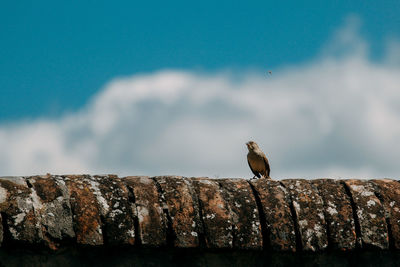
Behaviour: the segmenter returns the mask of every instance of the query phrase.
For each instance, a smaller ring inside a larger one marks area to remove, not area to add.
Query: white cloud
[[[273,177],[283,178],[288,177],[396,177],[400,171],[400,144],[400,69],[398,61],[388,60],[376,64],[368,59],[368,46],[357,34],[358,20],[351,18],[347,26],[337,32],[333,40],[322,52],[318,58],[308,63],[274,71],[271,77],[264,72],[225,73],[207,74],[170,70],[144,75],[114,79],[80,111],[59,118],[0,125],[0,175],[25,175],[50,173],[116,173],[120,175],[150,175],[173,174],[190,176],[251,177],[247,164],[245,142],[252,138],[260,144],[270,159]],[[395,42],[390,42],[387,59],[400,59],[400,50]]]

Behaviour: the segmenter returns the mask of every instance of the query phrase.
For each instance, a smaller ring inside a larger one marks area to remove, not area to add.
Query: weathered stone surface
[[[198,247],[199,245],[199,230],[198,226],[200,222],[200,218],[198,210],[195,209],[195,204],[188,186],[187,181],[181,177],[177,176],[162,176],[154,178],[160,187],[162,193],[161,199],[165,203],[167,214],[167,218],[172,228],[173,234],[173,246],[185,248]]]
[[[52,177],[48,176],[34,176],[27,178],[28,186],[32,186],[31,191],[32,201],[35,215],[39,229],[39,238],[44,241],[45,245],[54,250],[59,247],[61,241],[65,241],[74,237],[72,213],[69,198],[68,190],[64,181],[60,176],[56,176]]]
[[[120,179],[114,175],[104,175],[100,176],[96,175],[88,177],[86,181],[89,183],[96,197],[100,209],[103,226],[103,237],[105,242],[109,245],[133,245],[135,242],[135,233],[133,215],[129,199],[128,189]]]
[[[266,219],[265,226],[268,230],[270,246],[272,250],[279,251],[296,251],[296,240],[294,224],[289,205],[290,201],[290,197],[286,189],[277,181],[269,179],[257,179],[250,181],[253,187],[259,196],[263,211]],[[265,247],[268,244],[264,244]]]
[[[311,181],[317,188],[321,197],[322,197],[324,204],[324,213],[327,224],[329,245],[332,249],[345,251],[355,249],[357,240],[354,219],[350,199],[343,186],[339,181],[331,179],[318,179]]]
[[[215,179],[203,178],[192,178],[191,180],[196,193],[199,199],[203,225],[204,225],[204,232],[206,247],[211,248],[232,248],[233,244],[232,227],[233,222],[229,208],[222,194],[222,190],[219,184]]]
[[[400,249],[400,183],[390,179],[379,180],[285,180],[281,182],[263,179],[249,181],[242,179],[185,178],[176,176],[148,177],[129,177],[122,179],[112,175],[94,176],[85,175],[69,176],[46,175],[27,177],[0,177],[0,245],[4,247],[23,245],[44,245],[53,250],[73,242],[88,246],[109,245],[141,245],[149,247],[168,245],[175,247],[192,247],[250,249],[270,249],[280,251],[293,251],[297,248],[308,251],[322,251],[329,245],[332,250],[350,250],[359,245],[363,248]]]
[[[90,175],[69,175],[64,177],[64,180],[67,186],[70,196],[70,202],[73,215],[73,223],[77,241],[78,244],[95,246],[104,244],[103,239],[102,227],[100,215],[101,215],[100,208],[95,193],[90,184]]]
[[[323,200],[318,194],[318,191],[309,180],[299,179],[289,179],[287,180],[282,180],[282,182],[288,190],[291,196],[292,204],[294,208],[294,212],[296,213],[298,227],[300,234],[302,245],[302,249],[306,251],[321,251],[327,248],[328,243],[324,213]]]
[[[365,180],[359,180],[352,179],[343,181],[349,190],[352,196],[352,199],[356,207],[356,213],[360,228],[362,245],[363,247],[372,248],[387,249],[389,246],[388,230],[386,225],[384,211],[381,202],[375,195],[373,185]]]
[[[40,237],[41,231],[40,223],[35,213],[34,206],[38,206],[37,194],[33,195],[32,191],[28,186],[25,179],[22,177],[0,177],[0,193],[1,191],[0,210],[3,218],[8,229],[3,229],[8,236],[10,242],[17,243],[37,244],[44,240]]]
[[[385,217],[387,222],[390,227],[391,236],[393,243],[393,248],[400,249],[400,183],[397,181],[389,179],[382,179],[380,180],[372,180],[370,181],[374,186],[375,191],[383,206],[385,213]]]
[[[262,239],[261,228],[258,211],[255,199],[249,184],[245,179],[218,179],[222,189],[222,193],[231,213],[233,225],[232,236],[233,234],[233,247],[243,249],[262,249]]]
[[[73,238],[75,235],[73,229],[71,208],[69,202],[69,196],[64,182],[61,177],[39,176],[34,176],[30,177],[12,177],[8,178],[4,177],[0,178],[0,208],[8,228],[10,242],[19,242],[44,245],[54,250],[60,246],[60,242]]]
[[[166,219],[159,201],[160,197],[154,181],[148,177],[142,176],[125,177],[123,181],[131,191],[133,195],[133,199],[131,201],[132,208],[136,211],[136,215],[138,220],[138,231],[137,235],[143,246],[158,247],[166,245],[167,240],[166,237]]]

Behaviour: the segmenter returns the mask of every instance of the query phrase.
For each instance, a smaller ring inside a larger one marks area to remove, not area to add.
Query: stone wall
[[[113,175],[48,175],[25,177],[0,177],[0,243],[2,247],[45,247],[55,250],[73,245],[80,245],[84,247],[129,247],[152,248],[156,247],[175,248],[204,248],[223,251],[230,250],[312,251],[349,251],[359,249],[400,250],[400,183],[394,180],[343,180],[321,179],[316,180],[290,179],[280,181],[260,179],[256,180],[230,179],[188,178],[173,176],[145,177],[134,176],[121,178]]]

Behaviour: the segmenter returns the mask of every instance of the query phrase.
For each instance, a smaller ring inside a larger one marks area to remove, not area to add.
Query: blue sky
[[[309,178],[328,177],[345,178],[398,177],[400,152],[400,19],[400,2],[396,1],[297,1],[255,2],[209,1],[193,4],[186,2],[115,2],[87,1],[78,4],[49,1],[3,1],[0,11],[0,175],[26,175],[52,173],[113,173],[121,175],[163,175],[168,174],[217,177],[251,177],[246,160],[246,142],[251,139],[257,141],[269,158],[272,178],[303,177]]]
[[[276,69],[283,66],[305,62],[314,58],[349,14],[357,14],[362,21],[361,35],[368,41],[371,48],[370,58],[380,59],[386,38],[400,37],[400,1],[358,1],[245,1],[203,1],[199,2],[177,1],[83,1],[79,2],[29,1],[3,1],[0,10],[0,88],[2,96],[0,100],[0,122],[9,122],[14,120],[47,116],[57,116],[67,111],[73,111],[81,107],[110,80],[116,77],[147,73],[164,69],[178,69],[211,72],[223,69]]]

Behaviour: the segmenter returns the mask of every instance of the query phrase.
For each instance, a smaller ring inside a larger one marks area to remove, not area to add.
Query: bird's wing
[[[263,158],[265,165],[266,173],[267,177],[270,177],[270,167],[267,157],[266,158],[265,154],[263,154]]]
[[[248,161],[248,164],[250,168],[254,175],[258,177],[259,178],[260,178],[260,174],[259,173],[254,171],[249,161],[250,160],[246,160]]]

